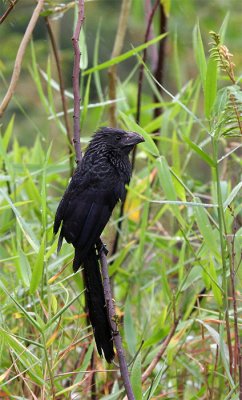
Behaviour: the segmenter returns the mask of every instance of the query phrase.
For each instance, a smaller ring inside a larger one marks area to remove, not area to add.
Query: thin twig
[[[147,53],[147,48],[145,48],[143,54],[143,63],[141,63],[139,72],[138,83],[137,104],[136,117],[136,121],[138,125],[140,122],[140,117],[141,99],[143,83],[144,71],[144,64],[146,63]],[[158,7],[160,3],[160,0],[156,0],[156,1],[150,13],[148,20],[144,39],[144,43],[146,43],[149,39],[153,18]]]
[[[7,9],[4,13],[0,18],[0,24],[2,24],[9,14],[13,9],[17,3],[19,1],[17,0],[12,0],[9,5]]]
[[[123,47],[124,39],[127,28],[129,14],[132,0],[123,0],[122,3],[117,32],[115,40],[111,58],[119,56]],[[109,68],[108,72],[109,80],[109,96],[110,100],[116,100],[116,88],[117,78],[116,69],[116,65],[114,65]],[[111,127],[116,127],[117,123],[116,116],[116,103],[112,102],[109,109],[110,123]]]
[[[179,322],[179,318],[176,320],[175,320],[174,324],[171,330],[162,344],[160,349],[159,351],[149,366],[142,375],[142,383],[144,383],[148,378],[151,374],[163,355],[167,348],[171,340],[174,335]]]
[[[22,63],[26,48],[31,37],[33,31],[38,20],[39,16],[44,4],[44,0],[39,0],[37,5],[33,12],[32,16],[30,20],[24,35],[19,47],[16,58],[12,76],[11,81],[6,94],[0,106],[0,117],[2,116],[10,101],[15,91],[21,70]]]
[[[122,346],[122,342],[120,334],[118,330],[117,321],[112,296],[108,271],[107,260],[104,252],[102,250],[100,257],[101,264],[102,270],[103,282],[105,299],[109,317],[111,327],[113,331],[113,337],[119,361],[120,370],[127,396],[128,400],[135,400],[131,385],[129,377],[129,373],[128,368],[125,357],[124,351]]]
[[[74,123],[74,129],[73,140],[76,157],[76,163],[79,164],[82,159],[82,153],[80,143],[80,83],[80,59],[81,55],[79,47],[79,41],[80,31],[84,21],[84,0],[78,0],[78,16],[76,26],[72,40],[74,51],[74,55],[73,78],[73,84],[74,106],[74,113],[73,117]]]
[[[160,41],[158,55],[159,53],[158,60],[156,70],[154,75],[157,81],[161,84],[163,83],[164,66],[165,56],[165,50],[166,38],[163,39],[165,40]],[[163,3],[160,2],[160,30],[159,34],[163,34],[166,33],[167,25],[167,17],[165,12]],[[157,106],[154,110],[154,118],[156,118],[162,114],[162,108]],[[156,103],[160,101],[157,97],[155,93],[154,95],[154,102]],[[162,91],[161,87],[157,85],[156,87],[157,87],[158,92],[162,93]]]
[[[56,64],[59,82],[60,92],[62,104],[64,119],[66,130],[69,146],[70,168],[71,174],[72,176],[73,168],[73,155],[72,136],[71,129],[68,116],[68,109],[65,94],[64,82],[62,72],[60,59],[56,43],[50,23],[49,18],[45,16],[45,20],[47,29],[49,35],[52,48]]]
[[[151,69],[154,70],[155,70],[157,64],[158,58],[158,54],[157,47],[154,45],[148,48],[149,57],[151,62]],[[145,14],[146,26],[147,26],[149,22],[150,16],[152,9],[152,0],[145,0]],[[155,37],[154,28],[152,24],[149,31],[148,40],[154,39],[153,38]]]

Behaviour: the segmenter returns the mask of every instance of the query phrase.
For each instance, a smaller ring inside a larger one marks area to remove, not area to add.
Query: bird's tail
[[[103,285],[100,270],[99,262],[95,247],[93,247],[88,253],[84,260],[81,261],[83,268],[83,273],[86,289],[86,298],[90,321],[92,325],[98,353],[99,353],[101,357],[103,352],[106,360],[110,363],[113,359],[115,354],[114,355],[112,332],[109,321],[105,302]],[[73,264],[73,268],[77,270],[80,265],[80,259],[78,255],[78,250],[76,247],[75,252],[75,256]]]

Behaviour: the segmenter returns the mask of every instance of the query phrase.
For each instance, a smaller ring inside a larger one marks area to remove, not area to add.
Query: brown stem
[[[31,37],[33,31],[38,20],[39,16],[44,4],[44,0],[39,0],[37,5],[33,12],[33,13],[28,25],[21,42],[17,53],[15,63],[11,80],[6,94],[0,106],[0,117],[2,116],[8,105],[15,91],[21,70],[22,63],[26,48]]]
[[[129,14],[132,0],[123,0],[122,3],[117,32],[115,40],[111,58],[117,57],[121,52],[123,45],[125,35],[127,28]],[[117,78],[116,69],[116,65],[114,65],[109,68],[108,72],[109,80],[109,96],[110,100],[116,100],[116,88]],[[109,110],[110,124],[113,128],[117,126],[116,111],[116,103],[114,102],[110,104]]]
[[[161,41],[160,40],[158,54],[159,54],[157,66],[155,73],[155,77],[158,82],[162,84],[163,80],[164,71],[165,51],[166,39],[165,39]],[[162,34],[166,32],[167,26],[167,18],[165,13],[163,4],[161,2],[160,5],[160,34]],[[160,107],[154,109],[154,119],[162,114],[162,108]],[[155,93],[154,97],[154,101],[155,103],[160,102]],[[162,91],[161,86],[157,86],[157,90],[161,93]]]
[[[152,70],[155,70],[157,63],[158,58],[158,54],[157,47],[154,45],[148,48],[149,57],[151,62],[151,66]],[[152,9],[152,0],[145,0],[145,14],[146,26],[148,26],[149,21]],[[150,40],[155,37],[153,26],[152,24],[149,31],[148,40]]]
[[[7,9],[4,13],[0,18],[0,24],[2,24],[9,14],[13,9],[16,4],[17,4],[18,0],[12,0],[10,3],[10,4]]]
[[[142,89],[143,85],[144,69],[144,65],[143,62],[140,66],[138,81],[137,105],[136,117],[136,121],[138,125],[140,122],[140,111],[141,105]],[[148,20],[144,39],[144,43],[146,43],[149,39],[153,18],[158,7],[160,3],[160,0],[156,0],[156,1],[150,13]],[[147,52],[147,48],[145,48],[143,54],[143,60],[144,64],[146,62]]]
[[[82,159],[82,154],[80,142],[80,100],[81,102],[80,95],[80,59],[81,55],[79,47],[79,39],[81,28],[83,24],[84,20],[84,0],[78,0],[78,16],[76,25],[74,33],[72,40],[74,50],[74,54],[73,79],[73,84],[74,106],[74,113],[73,117],[74,123],[74,128],[73,141],[76,157],[76,163],[79,164]]]
[[[67,104],[65,94],[64,82],[62,72],[60,59],[56,43],[53,32],[51,27],[50,22],[48,17],[45,17],[45,20],[47,29],[52,47],[56,65],[58,75],[60,91],[61,98],[63,111],[64,115],[64,119],[66,130],[69,145],[69,149],[70,165],[71,174],[72,176],[73,168],[73,157],[72,136],[71,129],[68,117]]]
[[[103,282],[106,304],[108,311],[109,319],[111,327],[113,331],[113,337],[118,357],[120,370],[127,396],[128,400],[135,400],[130,381],[128,368],[125,357],[124,351],[122,346],[122,342],[120,334],[118,330],[117,320],[115,312],[115,308],[113,302],[108,271],[107,260],[104,252],[102,250],[100,257],[101,264],[102,270]]]
[[[144,383],[148,378],[151,374],[163,355],[167,348],[167,347],[175,333],[177,327],[179,322],[179,318],[176,320],[175,320],[174,324],[171,330],[162,344],[160,349],[159,351],[149,366],[146,370],[142,375],[142,383]]]

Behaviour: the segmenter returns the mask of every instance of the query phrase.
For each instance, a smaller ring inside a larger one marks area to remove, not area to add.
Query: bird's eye
[[[117,135],[116,138],[117,141],[121,140],[121,136],[119,135]]]

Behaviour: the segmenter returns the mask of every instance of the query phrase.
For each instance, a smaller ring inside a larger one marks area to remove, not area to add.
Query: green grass
[[[162,102],[163,114],[153,119],[153,95],[156,89],[151,71],[145,66],[147,88],[144,96],[141,122],[139,127],[134,121],[136,94],[133,89],[132,75],[118,85],[118,94],[133,93],[123,102],[117,102],[118,119],[120,126],[140,132],[147,139],[138,149],[135,169],[128,193],[118,251],[109,261],[121,331],[128,362],[132,360],[144,339],[144,343],[131,368],[131,379],[136,399],[160,398],[171,399],[238,399],[238,368],[230,358],[235,356],[234,313],[231,287],[233,270],[235,274],[239,327],[241,335],[241,277],[240,261],[241,231],[240,222],[241,202],[239,202],[241,162],[237,151],[230,151],[239,145],[240,129],[235,110],[241,110],[241,94],[239,86],[229,81],[226,70],[219,68],[221,62],[213,57],[206,59],[199,29],[197,25],[193,32],[194,54],[199,72],[193,81],[187,82],[172,96],[167,89]],[[91,385],[91,364],[93,341],[91,330],[86,326],[83,285],[80,273],[72,274],[73,248],[65,243],[60,254],[56,254],[57,240],[52,233],[54,214],[69,179],[68,143],[64,136],[62,149],[58,143],[58,137],[51,141],[47,133],[36,137],[32,146],[25,147],[15,135],[14,116],[7,126],[2,126],[0,145],[1,170],[0,181],[0,295],[1,303],[0,326],[0,388],[11,399],[50,398],[67,399],[78,394],[83,398],[89,398]],[[88,78],[82,78],[83,107],[81,141],[85,145],[89,138],[85,133],[88,122],[96,128],[101,124],[108,124],[105,92],[101,88],[102,79],[99,71],[110,66],[111,62],[99,63],[95,47],[95,66],[86,71]],[[48,61],[45,79],[41,77],[37,60],[33,42],[31,74],[41,102],[41,111],[55,118],[53,123],[61,136],[66,134],[63,122],[56,109],[51,67]],[[95,370],[97,398],[120,399],[125,394],[116,366],[109,366],[95,354],[93,365]],[[154,358],[179,315],[181,320],[165,352],[148,380],[142,386],[140,377]],[[103,235],[110,249],[118,220],[118,209]],[[89,109],[92,80],[96,83],[101,103],[98,109]],[[134,55],[139,63],[138,49],[130,50],[115,60],[116,64]],[[196,302],[198,295],[204,287],[207,292]]]

